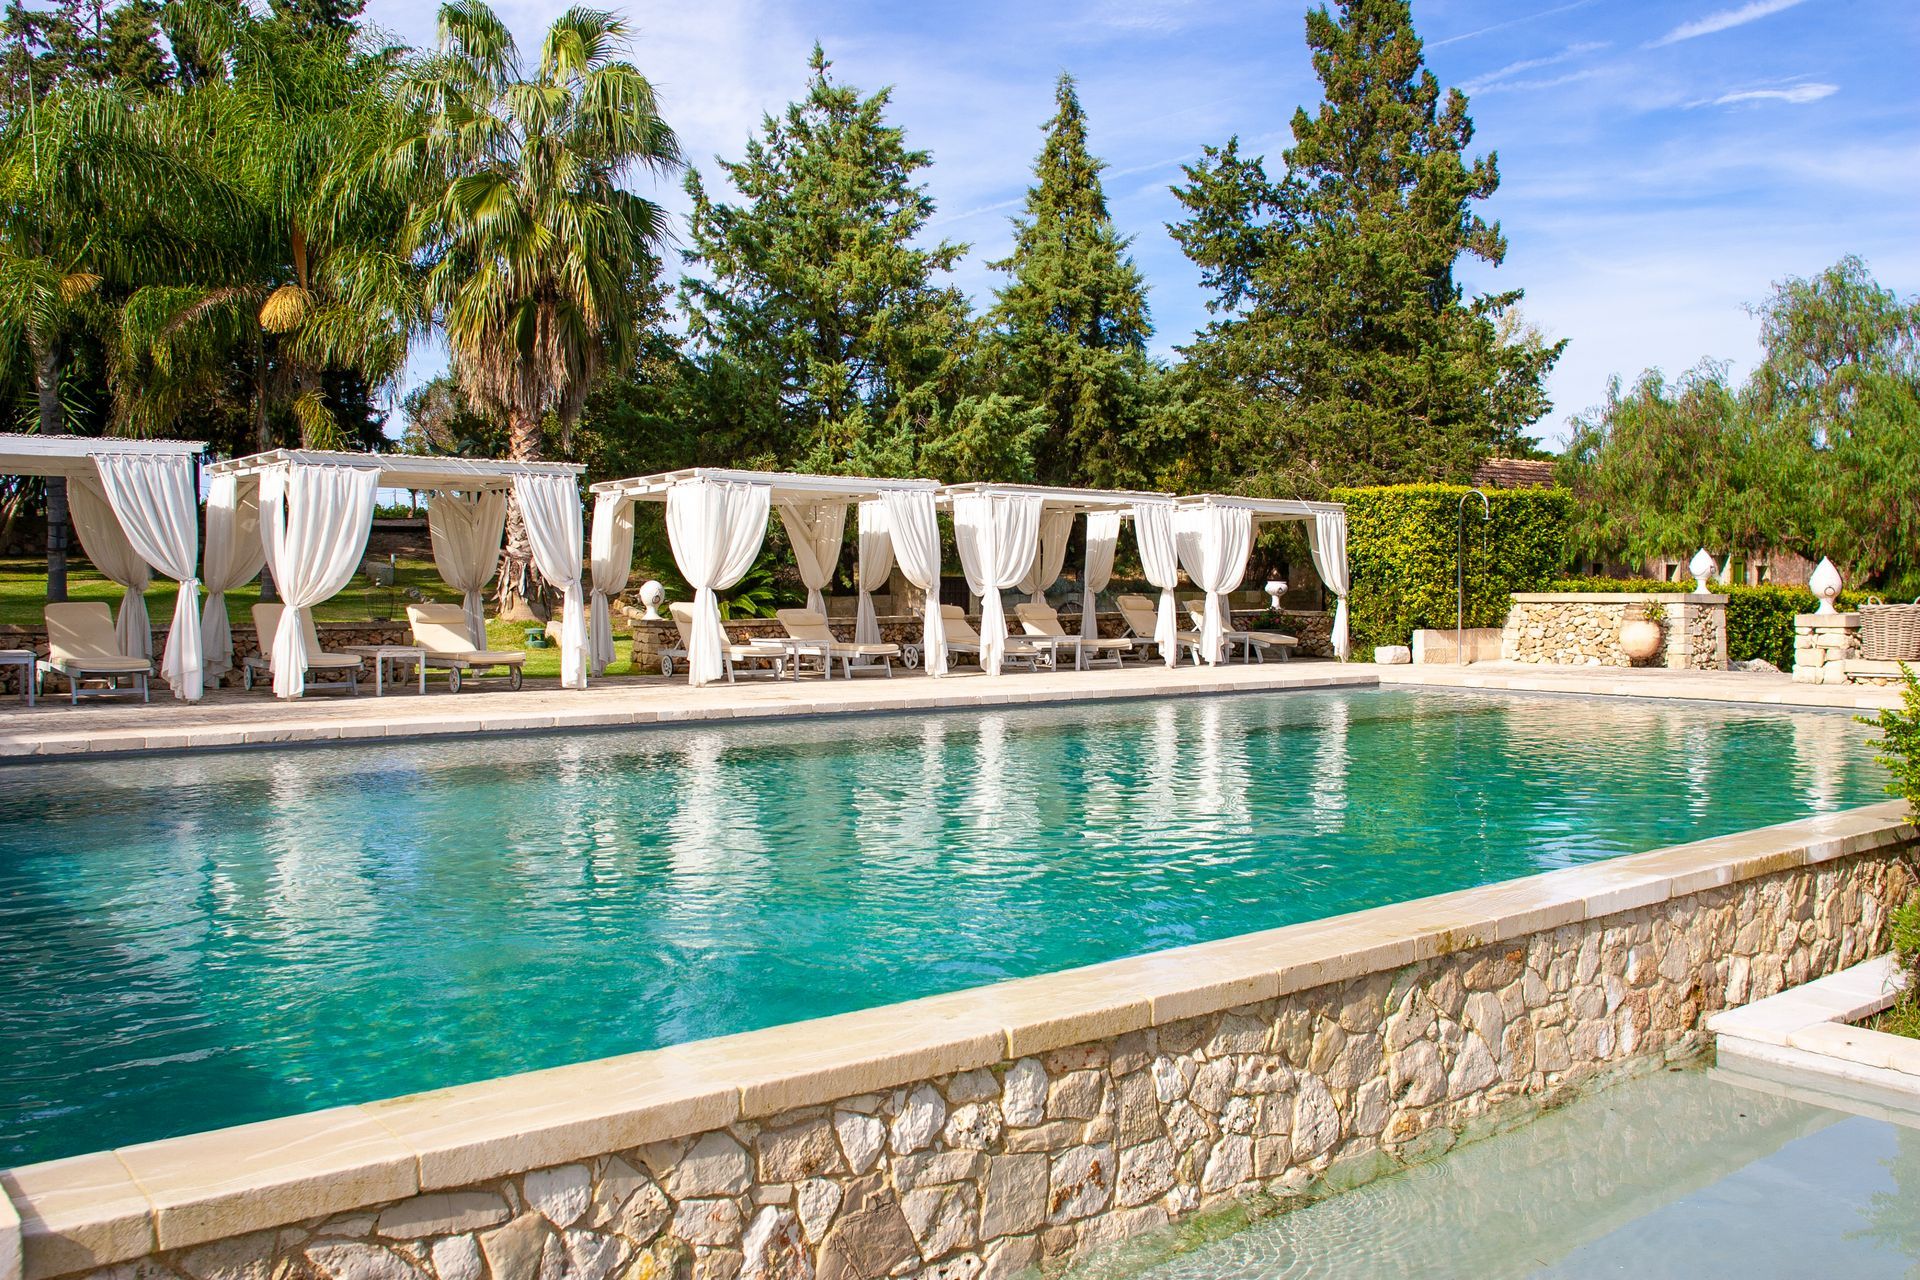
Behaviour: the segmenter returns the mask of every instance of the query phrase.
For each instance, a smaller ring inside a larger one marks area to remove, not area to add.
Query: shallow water
[[[1458,1148],[1439,1159],[1206,1244],[1150,1268],[1107,1265],[1102,1274],[1144,1280],[1396,1280],[1408,1276],[1486,1280],[1584,1280],[1621,1275],[1639,1280],[1800,1277],[1901,1278],[1920,1272],[1920,1131],[1732,1085],[1696,1068],[1657,1073],[1616,1084],[1506,1133]]]
[[[1221,937],[1780,821],[1883,798],[1865,730],[1846,716],[1523,696],[1369,689],[697,728],[21,766],[0,769],[0,1166],[734,1032]]]

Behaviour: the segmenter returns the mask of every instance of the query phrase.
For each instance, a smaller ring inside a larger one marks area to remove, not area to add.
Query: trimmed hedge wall
[[[1767,585],[1714,585],[1713,592],[1727,595],[1728,660],[1765,659],[1784,671],[1792,670],[1794,647],[1794,615],[1815,612],[1819,602],[1808,588]],[[1691,578],[1678,582],[1649,579],[1623,579],[1582,577],[1559,579],[1540,589],[1549,591],[1626,592],[1657,594],[1685,593],[1694,589]],[[1843,591],[1836,605],[1843,610],[1854,608],[1866,599],[1867,592]]]
[[[1350,622],[1356,654],[1367,658],[1375,645],[1408,644],[1415,628],[1452,628],[1456,618],[1456,558],[1458,510],[1469,489],[1445,484],[1336,489],[1330,497],[1347,506],[1350,579]],[[1467,520],[1466,626],[1501,626],[1506,618],[1512,593],[1544,589],[1566,566],[1567,535],[1573,507],[1571,494],[1559,489],[1489,490],[1490,518],[1482,524],[1478,500],[1472,498]]]

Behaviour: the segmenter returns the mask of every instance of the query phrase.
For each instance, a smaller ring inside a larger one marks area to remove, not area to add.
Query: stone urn
[[[1639,663],[1648,661],[1661,651],[1663,640],[1663,630],[1660,619],[1641,614],[1628,618],[1621,626],[1618,637],[1621,648],[1632,662]]]

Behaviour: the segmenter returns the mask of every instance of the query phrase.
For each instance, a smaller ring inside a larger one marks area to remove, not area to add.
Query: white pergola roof
[[[104,454],[137,455],[155,457],[197,456],[206,450],[206,442],[112,437],[0,433],[0,475],[64,476],[89,475],[93,473],[92,458]]]
[[[651,475],[599,482],[590,487],[593,493],[616,493],[637,501],[664,501],[667,493],[675,484],[704,480],[725,483],[745,483],[766,486],[772,490],[772,501],[843,498],[852,501],[876,498],[887,491],[940,491],[939,482],[930,479],[835,476],[698,467]]]
[[[510,489],[515,475],[557,475],[577,477],[585,471],[583,464],[550,462],[524,462],[500,459],[475,459],[438,455],[393,454],[297,449],[282,449],[213,463],[207,470],[210,475],[254,476],[267,471],[296,464],[380,469],[380,487],[422,490],[456,490],[468,492]]]
[[[1040,496],[1046,508],[1071,510],[1077,513],[1117,510],[1126,511],[1139,501],[1174,501],[1174,495],[1158,492],[1095,489],[1013,483],[969,483],[947,486],[941,491],[940,505],[950,506],[954,498],[967,494]]]
[[[1254,524],[1310,520],[1319,514],[1344,514],[1344,505],[1340,503],[1289,499],[1269,499],[1246,497],[1237,495],[1203,494],[1182,497],[1177,500],[1179,505],[1188,506],[1212,505],[1244,508],[1252,512]]]

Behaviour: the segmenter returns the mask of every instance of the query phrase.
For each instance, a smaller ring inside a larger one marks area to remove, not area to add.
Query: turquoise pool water
[[[0,779],[0,1166],[781,1023],[1294,922],[1882,799],[1865,731],[1845,716],[1519,696],[1368,690],[665,730],[6,767]]]
[[[1693,1067],[1617,1083],[1500,1135],[1465,1145],[1438,1159],[1157,1262],[1169,1242],[1143,1241],[1128,1253],[1084,1268],[1076,1280],[1308,1280],[1398,1280],[1412,1275],[1442,1280],[1587,1280],[1702,1280],[1709,1277],[1910,1280],[1920,1269],[1920,1114],[1904,1115],[1898,1124],[1735,1083],[1735,1079]]]

